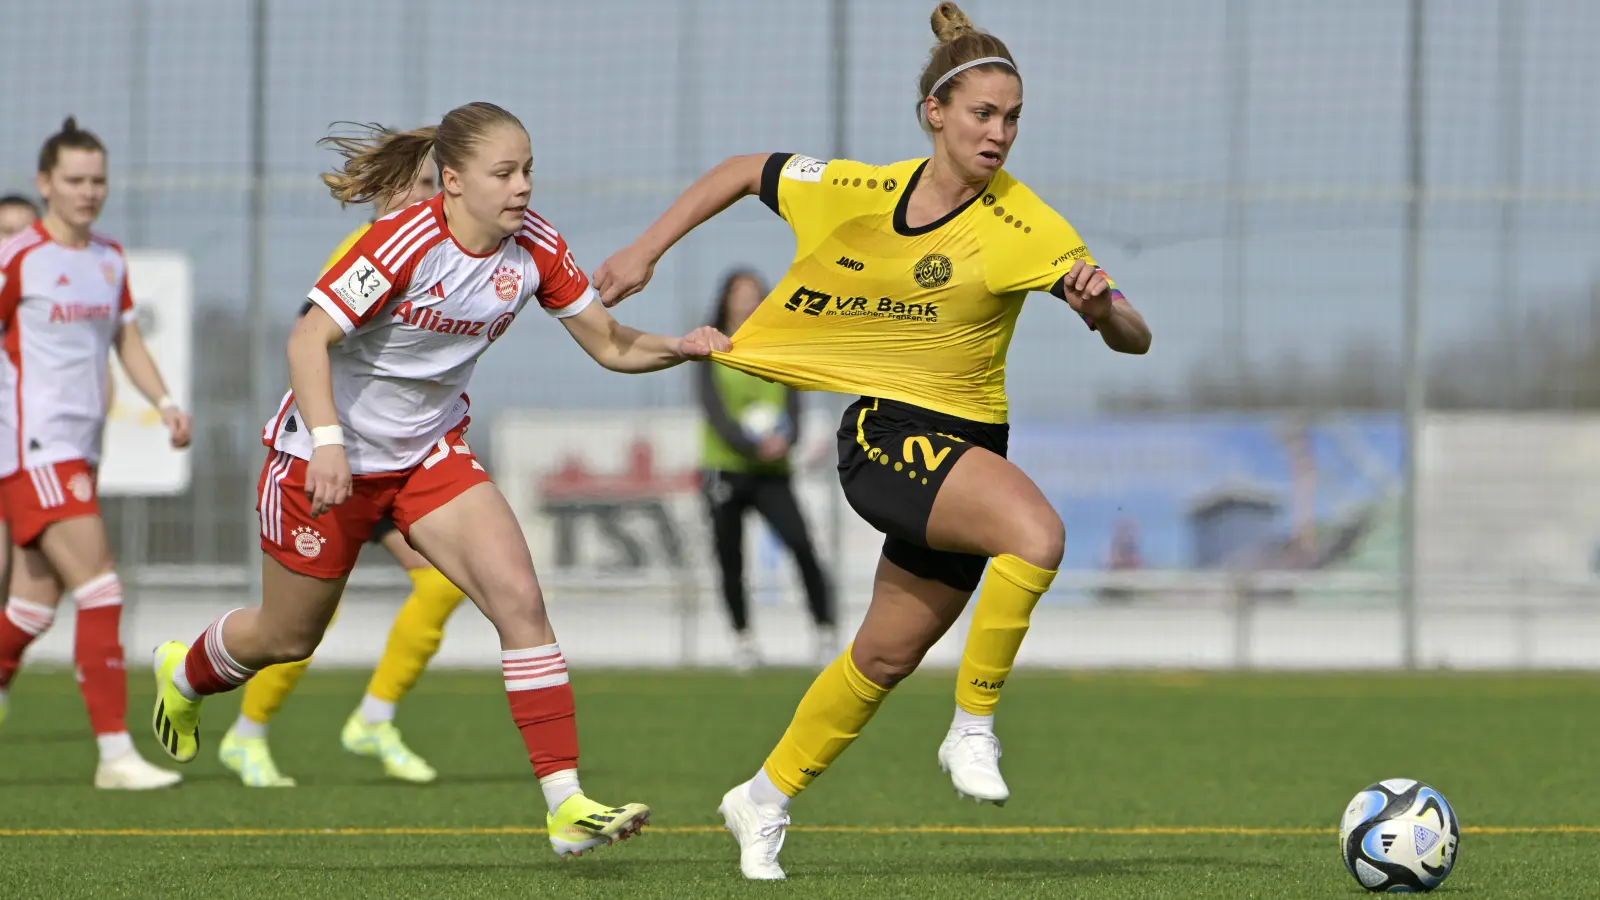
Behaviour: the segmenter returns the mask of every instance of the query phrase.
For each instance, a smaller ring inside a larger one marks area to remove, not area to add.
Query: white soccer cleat
[[[840,655],[843,648],[839,641],[838,630],[832,626],[822,626],[817,629],[815,637],[815,664],[820,668],[824,668]]]
[[[1009,797],[1009,790],[998,768],[998,760],[1001,755],[1000,742],[991,730],[969,726],[964,728],[952,728],[939,748],[938,759],[941,769],[949,774],[956,791],[961,797],[1003,806]]]
[[[733,653],[733,669],[739,673],[748,673],[763,666],[763,662],[758,643],[753,635],[747,634],[735,635]]]
[[[782,880],[787,877],[776,859],[784,843],[786,829],[790,821],[786,812],[778,807],[763,807],[752,799],[748,781],[735,787],[726,793],[718,810],[724,817],[726,829],[732,833],[740,847],[740,866],[742,874],[749,880]]]
[[[179,773],[159,768],[146,761],[135,750],[101,762],[95,772],[94,785],[97,789],[138,791],[167,788],[179,784],[183,778]]]

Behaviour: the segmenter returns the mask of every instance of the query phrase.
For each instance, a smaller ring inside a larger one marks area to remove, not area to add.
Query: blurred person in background
[[[0,195],[0,242],[4,242],[27,228],[40,217],[40,210],[33,200],[18,194]]]
[[[363,545],[380,519],[389,515],[406,540],[473,600],[499,633],[506,700],[546,803],[548,844],[559,857],[581,854],[638,834],[651,814],[644,804],[606,805],[587,798],[579,782],[575,698],[522,529],[511,508],[464,439],[470,421],[467,388],[478,358],[501,337],[530,302],[559,322],[592,359],[612,371],[639,373],[665,369],[728,347],[728,340],[706,325],[680,339],[644,333],[613,320],[555,228],[530,209],[532,155],[527,130],[513,114],[491,103],[475,102],[451,110],[438,125],[401,132],[374,125],[359,135],[327,137],[345,161],[323,180],[341,203],[367,203],[407,191],[431,156],[438,168],[442,193],[377,221],[316,283],[307,296],[316,306],[300,318],[286,344],[291,388],[262,433],[269,450],[259,482],[263,593],[259,607],[230,610],[212,622],[192,645],[168,640],[154,652],[156,696],[151,726],[170,757],[188,763],[200,752],[200,710],[205,697],[234,690],[269,665],[308,659],[322,638]],[[611,739],[634,753],[645,736],[632,730]]]
[[[740,848],[740,869],[748,879],[783,879],[778,857],[789,821],[789,806],[859,735],[892,690],[952,626],[982,582],[957,674],[954,717],[935,757],[959,795],[1000,805],[1010,797],[1000,771],[994,711],[1038,603],[1053,582],[1064,552],[1064,524],[1033,481],[1005,457],[1008,439],[1005,358],[1024,301],[1031,292],[1048,292],[1066,303],[1114,352],[1145,353],[1151,332],[1064,218],[1002,168],[1017,134],[1023,91],[1017,64],[1001,40],[976,29],[955,3],[939,3],[930,18],[937,42],[919,80],[918,119],[932,140],[932,156],[881,166],[783,153],[731,157],[697,180],[634,243],[603,262],[594,279],[605,303],[614,304],[645,286],[662,255],[686,234],[745,195],[755,195],[790,224],[797,243],[786,277],[734,336],[732,352],[712,354],[716,362],[802,389],[862,395],[845,413],[838,431],[840,484],[853,509],[886,536],[868,611],[849,648],[815,679],[761,769],[725,794],[719,810]]]
[[[137,753],[125,724],[127,693],[120,625],[123,595],[97,502],[97,470],[106,415],[109,353],[114,346],[131,383],[159,410],[175,449],[188,447],[192,423],[170,396],[135,322],[125,256],[119,244],[91,230],[107,198],[107,153],[101,141],[69,117],[40,150],[36,185],[45,202],[45,216],[0,245],[0,321],[10,353],[0,369],[0,429],[17,437],[0,445],[0,483],[14,544],[9,598],[0,625],[0,695],[16,673],[25,648],[51,625],[64,591],[76,605],[74,652],[77,676],[101,754],[93,783],[99,788],[136,790],[166,787],[179,783],[179,774],[152,766]]]
[[[40,217],[40,209],[34,201],[20,194],[0,195],[0,245],[27,229]],[[10,527],[4,515],[3,501],[0,501],[0,605],[9,592],[11,557]],[[0,682],[0,723],[5,719],[7,699],[4,682]],[[2,434],[0,442],[15,442],[15,434]],[[0,273],[0,289],[3,289],[4,276]],[[108,388],[108,406],[110,401]]]
[[[437,777],[436,770],[407,746],[393,722],[398,702],[411,690],[441,644],[446,622],[466,596],[408,544],[389,515],[376,522],[367,543],[382,546],[406,573],[414,586],[393,622],[385,648],[358,708],[350,714],[340,734],[343,747],[354,754],[377,758],[388,776],[411,783],[429,783]],[[269,724],[302,677],[311,659],[266,667],[245,686],[238,718],[219,743],[219,759],[249,787],[292,787],[297,782],[279,771],[267,740]],[[377,219],[429,200],[439,193],[435,167],[425,162],[406,192],[378,199],[374,204],[375,217],[347,234],[322,266],[324,272],[340,261]],[[305,302],[300,315],[308,313],[314,304]]]
[[[816,629],[816,652],[825,665],[838,651],[833,608],[827,581],[815,554],[791,481],[790,453],[799,441],[800,405],[798,392],[784,385],[723,366],[707,365],[696,367],[696,392],[705,417],[702,432],[702,477],[720,574],[723,599],[735,632],[735,667],[745,672],[762,664],[757,642],[750,632],[744,566],[744,518],[751,507],[761,514],[794,558],[804,586],[807,606]],[[724,277],[709,324],[725,334],[733,334],[760,304],[768,288],[753,269],[736,269]]]

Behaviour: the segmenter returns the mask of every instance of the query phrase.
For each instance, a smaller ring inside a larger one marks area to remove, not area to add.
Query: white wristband
[[[168,395],[163,395],[156,403],[157,409],[164,411],[168,409],[176,410],[180,409],[179,405]]]
[[[314,449],[329,445],[336,445],[343,446],[345,442],[342,427],[338,425],[314,427],[310,430]]]

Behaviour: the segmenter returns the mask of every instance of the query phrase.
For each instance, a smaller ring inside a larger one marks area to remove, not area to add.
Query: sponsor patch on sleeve
[[[781,177],[792,180],[803,182],[820,182],[827,162],[798,154],[791,157],[785,164],[780,173]]]
[[[343,274],[332,283],[332,291],[359,317],[364,316],[380,298],[387,293],[392,283],[365,256],[361,256],[350,265]]]

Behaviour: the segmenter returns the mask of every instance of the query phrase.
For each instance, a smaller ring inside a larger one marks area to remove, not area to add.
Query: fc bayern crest
[[[86,503],[93,499],[94,493],[94,486],[92,478],[87,474],[80,472],[72,476],[68,481],[67,488],[77,502]]]
[[[326,543],[326,539],[316,530],[308,526],[300,526],[291,530],[291,535],[296,550],[304,557],[309,559],[318,557],[322,551],[322,545]]]
[[[508,302],[515,300],[519,293],[522,277],[520,272],[508,266],[500,266],[493,275],[492,280],[496,293],[500,300]]]

